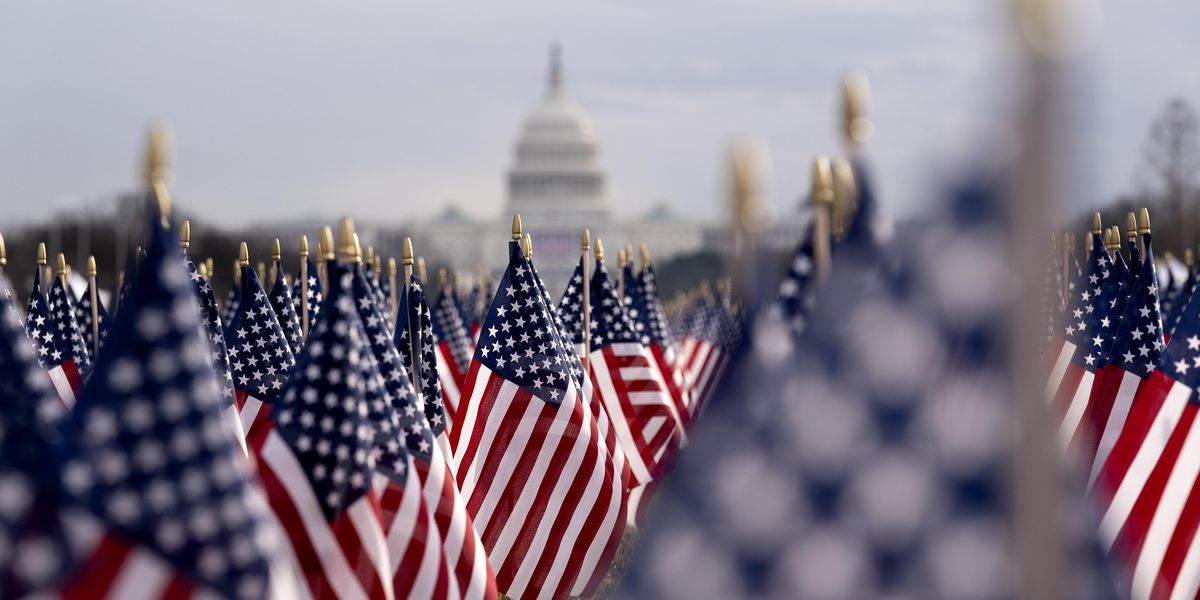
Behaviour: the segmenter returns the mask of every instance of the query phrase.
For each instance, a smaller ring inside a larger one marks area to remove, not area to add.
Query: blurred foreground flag
[[[185,266],[172,238],[156,217],[148,222],[149,236],[146,255],[130,285],[105,348],[77,405],[62,424],[58,467],[73,546],[80,557],[80,566],[60,591],[67,598],[186,598],[190,597],[295,598],[294,580],[281,556],[281,534],[251,473],[251,468],[221,413],[224,406]]]
[[[500,591],[515,598],[563,597],[567,595],[590,595],[606,571],[625,526],[625,490],[620,471],[569,371],[572,363],[557,342],[550,312],[516,241],[509,244],[510,261],[480,331],[478,347],[472,361],[450,438],[457,465],[458,484],[495,570]]]
[[[744,354],[694,428],[691,443],[649,514],[648,522],[618,598],[1010,598],[1022,593],[1016,550],[1022,522],[1011,487],[1015,462],[1017,401],[1013,396],[1009,368],[1011,274],[1004,220],[991,187],[970,187],[955,196],[937,221],[901,230],[885,248],[874,241],[871,190],[857,167],[858,213],[834,255],[830,277],[819,291],[805,333],[793,344],[793,331],[769,315],[756,324]],[[1082,576],[1073,560],[1059,572],[1062,593],[1052,597],[1107,598],[1104,582]],[[1081,511],[1045,505],[1037,510],[1077,516]],[[1098,553],[1070,554],[1092,562]]]

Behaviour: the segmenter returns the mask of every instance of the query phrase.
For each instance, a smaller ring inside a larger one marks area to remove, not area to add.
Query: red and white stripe
[[[1116,440],[1095,477],[1092,490],[1102,506],[1100,539],[1107,549],[1127,559],[1132,573],[1130,593],[1133,598],[1195,597],[1200,585],[1200,541],[1195,534],[1200,524],[1200,427],[1196,424],[1197,406],[1191,401],[1194,390],[1157,370],[1140,383]]]
[[[379,499],[372,487],[331,521],[327,520],[301,463],[283,438],[271,426],[251,431],[250,444],[258,463],[258,473],[269,504],[284,531],[292,562],[299,567],[299,578],[307,596],[313,598],[373,599],[378,598],[393,599],[392,567]]]
[[[443,552],[443,543],[430,509],[422,492],[422,487],[410,456],[405,482],[401,483],[380,475],[375,478],[376,489],[380,490],[383,525],[386,532],[392,585],[398,597],[413,599],[456,599],[461,597],[457,584],[451,577],[451,569]]]
[[[728,361],[728,357],[722,349],[708,342],[703,342],[707,349],[704,355],[704,360],[697,368],[692,390],[692,417],[696,416],[701,412],[715,390]]]
[[[48,376],[57,395],[65,407],[69,410],[73,408],[78,394],[83,386],[83,379],[74,359],[68,359],[62,363],[48,369]]]
[[[235,390],[235,401],[241,426],[245,439],[249,440],[257,436],[259,431],[271,426],[270,414],[272,406],[240,390]]]
[[[560,405],[551,405],[473,360],[450,439],[457,463],[457,483],[497,576],[498,588],[509,596],[523,598],[560,598],[568,595],[590,595],[604,575],[624,528],[625,488],[617,465],[605,446],[595,418],[572,384]]]
[[[685,389],[683,375],[680,369],[674,363],[674,352],[669,348],[665,348],[659,344],[651,344],[649,349],[674,404],[676,412],[680,419],[685,431],[690,424],[692,409],[692,395],[690,390]]]
[[[635,482],[639,484],[648,483],[660,475],[663,462],[683,441],[683,425],[651,353],[638,342],[611,344],[592,352],[589,367],[595,394],[599,397],[627,459]]]
[[[441,340],[435,346],[435,351],[437,367],[447,421],[446,428],[450,429],[453,423],[452,419],[459,403],[462,383],[465,376],[454,359],[450,349],[449,341]]]

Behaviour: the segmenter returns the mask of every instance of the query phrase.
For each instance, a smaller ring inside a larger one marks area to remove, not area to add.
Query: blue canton
[[[254,269],[248,266],[242,266],[241,298],[235,318],[228,325],[226,331],[226,341],[235,388],[264,402],[277,401],[295,360],[273,309]]]

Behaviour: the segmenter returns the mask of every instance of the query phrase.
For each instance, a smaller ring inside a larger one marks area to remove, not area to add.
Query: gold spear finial
[[[582,235],[581,250],[583,251],[587,251],[591,249],[590,233],[589,229],[584,228]]]
[[[190,240],[191,236],[190,225],[190,221],[185,219],[180,224],[180,247],[185,255],[190,246]]]
[[[309,244],[307,236],[302,234],[299,240],[299,253],[302,259],[307,258],[309,254]]]
[[[1139,212],[1139,222],[1138,233],[1143,234],[1151,233],[1150,217],[1149,216],[1148,208],[1142,207]]]
[[[1094,245],[1094,236],[1092,235],[1085,236],[1086,242],[1086,251],[1090,254],[1093,249]]]
[[[211,278],[215,273],[214,261],[212,257],[208,257],[205,261],[209,275]]]
[[[731,155],[734,229],[740,232],[754,232],[758,226],[758,206],[764,180],[765,156],[762,148],[756,144],[744,140],[734,145]]]
[[[368,245],[366,249],[366,263],[369,267],[373,269],[375,265],[375,251],[372,245]]]
[[[841,235],[848,224],[852,215],[857,209],[857,191],[851,162],[843,158],[837,158],[832,165],[833,191],[834,199],[831,210],[834,233]]]
[[[627,264],[626,252],[624,247],[618,248],[617,263],[618,269],[623,270]]]
[[[1114,224],[1110,229],[1112,236],[1112,240],[1110,248],[1115,251],[1120,250],[1121,246],[1121,236],[1120,227]]]
[[[205,261],[201,261],[196,265],[198,271],[203,278],[208,279],[210,275]]]
[[[869,140],[873,132],[873,125],[867,115],[870,92],[868,79],[860,73],[849,73],[843,79],[843,134],[848,145],[853,148],[865,143]]]
[[[322,252],[320,259],[325,262],[331,262],[336,258],[334,240],[332,229],[330,226],[322,226],[320,241],[321,245],[320,248]]]
[[[514,214],[512,222],[512,240],[520,242],[522,233],[522,225],[521,218],[519,214]]]
[[[444,293],[448,290],[449,280],[447,270],[444,268],[438,268],[438,279],[439,289]]]
[[[249,256],[248,247],[247,243],[244,241],[240,243],[239,252],[239,257],[237,265],[241,267],[245,267],[249,266]]]
[[[810,193],[814,204],[824,204],[828,205],[833,203],[835,196],[831,163],[825,155],[818,155],[813,162],[811,176]]]
[[[94,256],[89,255],[87,262],[87,273],[88,277],[93,277],[97,275],[97,269],[96,262]]]
[[[1112,250],[1113,247],[1112,230],[1108,228],[1103,230],[1103,246],[1106,251]]]
[[[358,234],[356,232],[353,234],[354,254],[354,263],[360,266],[364,264],[363,257],[363,251]]]
[[[1184,260],[1185,264],[1189,269],[1194,266],[1194,254],[1192,249],[1188,248],[1189,249],[1185,249]]]
[[[164,181],[160,180],[154,183],[152,189],[154,198],[159,212],[161,225],[165,228],[169,227],[169,219],[171,204],[170,194]]]
[[[346,217],[340,221],[338,237],[337,255],[337,259],[349,263],[356,262],[358,255],[358,248],[355,231],[354,224],[350,218]]]
[[[388,260],[388,273],[390,277],[395,277],[398,272],[397,263],[394,257],[390,257]]]
[[[170,130],[162,123],[153,125],[148,133],[144,164],[144,182],[147,188],[154,188],[156,183],[166,181],[170,174],[169,168],[171,137]]]
[[[532,259],[533,253],[533,248],[531,236],[529,233],[525,233],[521,241],[522,251],[526,260]]]
[[[418,276],[421,282],[428,282],[427,276],[425,260],[423,256],[419,256],[416,258],[417,272]]]
[[[47,256],[46,247],[44,242],[39,242],[37,250],[37,264],[43,266],[47,264]]]
[[[624,249],[626,257],[627,264],[633,265],[635,261],[635,256],[633,247],[632,243],[626,243]]]
[[[1126,231],[1127,239],[1132,241],[1136,239],[1137,231],[1138,230],[1135,212],[1131,211],[1127,213],[1127,220]]]
[[[651,262],[649,249],[647,243],[643,242],[639,245],[640,256],[642,264],[642,269],[645,269]]]
[[[274,238],[273,242],[272,251],[272,257],[271,257],[273,261],[280,261],[282,256],[281,243],[279,238]]]
[[[1102,229],[1101,216],[1099,212],[1095,212],[1093,216],[1092,223],[1092,233],[1096,235],[1100,234]]]
[[[260,274],[260,277],[266,277],[266,266],[264,261],[259,260],[261,261],[257,261],[256,272],[258,274]]]
[[[0,234],[0,267],[7,266],[7,260],[6,245],[2,234]]]
[[[402,264],[406,266],[410,266],[414,264],[414,259],[412,243],[410,237],[405,237],[402,244]]]
[[[604,249],[602,241],[600,238],[596,238],[594,246],[594,254],[597,261],[602,264],[604,261]]]
[[[65,253],[59,253],[57,257],[57,263],[56,268],[57,274],[61,277],[65,277],[67,273],[67,266],[65,257]]]

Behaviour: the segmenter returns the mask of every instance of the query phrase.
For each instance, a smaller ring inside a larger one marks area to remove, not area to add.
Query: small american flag
[[[432,326],[430,309],[426,301],[422,285],[417,275],[413,274],[400,302],[400,315],[406,315],[409,327],[397,328],[394,338],[397,349],[411,376],[423,405],[423,412],[435,436],[442,436],[447,427],[446,410],[443,401],[440,378],[437,366],[436,345]],[[410,330],[418,337],[415,344],[411,342]],[[415,362],[412,355],[414,349],[418,353]]]
[[[788,264],[788,268],[779,286],[778,297],[770,309],[778,311],[778,316],[784,320],[798,336],[802,332],[807,324],[807,317],[811,312],[815,298],[813,226],[810,226],[804,237],[794,252]]]
[[[286,387],[273,403],[269,416],[249,432],[249,443],[259,465],[259,474],[273,511],[285,530],[293,561],[297,565],[309,598],[394,598],[392,564],[379,499],[373,483],[378,468],[392,474],[403,473],[407,466],[403,448],[394,447],[387,465],[379,465],[376,441],[379,424],[370,418],[369,388],[378,382],[368,370],[373,364],[350,290],[350,273],[331,264],[331,279],[337,283],[321,318],[316,321]],[[257,282],[251,269],[243,270],[244,281]],[[244,296],[248,302],[255,298],[252,284]]]
[[[594,416],[581,397],[569,371],[571,362],[555,339],[551,314],[517,242],[509,242],[509,263],[484,323],[451,434],[459,486],[495,570],[500,590],[513,597],[562,597],[568,594],[590,595],[608,567],[624,527],[624,487],[620,471],[606,447]]]
[[[23,597],[32,592],[47,590],[61,575],[71,569],[70,556],[56,505],[48,500],[54,487],[45,477],[52,448],[52,423],[63,411],[46,378],[9,297],[0,294],[0,408],[0,482],[0,596],[11,598]],[[7,278],[0,274],[0,287],[8,287]]]
[[[57,466],[76,552],[82,558],[80,567],[60,590],[65,598],[123,598],[213,596],[236,598],[295,598],[294,580],[281,558],[281,534],[253,478],[250,466],[220,414],[223,407],[184,263],[174,240],[156,216],[148,221],[149,250],[128,289],[126,301],[114,321],[109,343],[75,409],[63,420]]]
[[[45,285],[35,273],[35,284],[28,304],[26,330],[38,354],[39,362],[48,373],[51,381],[59,397],[67,408],[74,406],[76,397],[81,391],[83,379],[91,366],[84,340],[78,328],[60,277],[54,277],[47,296],[42,289]]]
[[[291,290],[286,281],[284,273],[278,261],[276,261],[274,270],[275,274],[275,280],[269,293],[269,301],[274,311],[293,354],[297,354],[303,344],[303,336],[301,319],[294,302]]]
[[[310,258],[306,260],[307,285],[308,290],[307,299],[309,307],[309,315],[310,323],[314,321],[319,313],[323,299],[322,287],[317,272],[316,266]],[[292,295],[299,311],[299,303],[302,302],[302,278],[300,273],[298,273],[293,283]]]
[[[242,295],[241,290],[241,286],[238,281],[234,281],[231,286],[225,300],[221,314],[221,323],[227,328],[237,314]]]
[[[433,308],[433,334],[437,344],[437,365],[441,381],[447,419],[451,419],[459,403],[466,370],[469,366],[474,344],[450,290],[444,290]],[[453,423],[447,422],[448,428]]]
[[[574,346],[575,353],[580,357],[584,357],[583,336],[583,320],[582,297],[583,288],[582,263],[582,257],[568,282],[558,306],[557,312],[560,318],[562,332],[566,340]],[[596,298],[589,298],[589,332],[595,332],[594,306]]]
[[[74,307],[75,318],[89,354],[94,363],[96,358],[93,351],[96,347],[93,329],[92,306],[91,296],[92,288],[90,282],[81,297]],[[96,309],[98,326],[100,346],[102,348],[108,333],[109,317],[99,293],[97,293],[97,304]]]
[[[278,320],[254,269],[247,265],[242,267],[240,301],[232,321],[226,325],[226,339],[235,391],[235,399],[247,439],[254,436],[254,429],[267,421],[271,405],[278,400],[295,360]]]
[[[223,413],[231,430],[239,441],[244,452],[248,452],[245,443],[245,433],[235,401],[236,394],[229,366],[229,354],[222,331],[222,326],[214,292],[207,279],[203,277],[194,263],[189,258],[184,257],[199,311],[199,317],[203,326],[211,357],[211,363],[219,385],[223,402]]]

